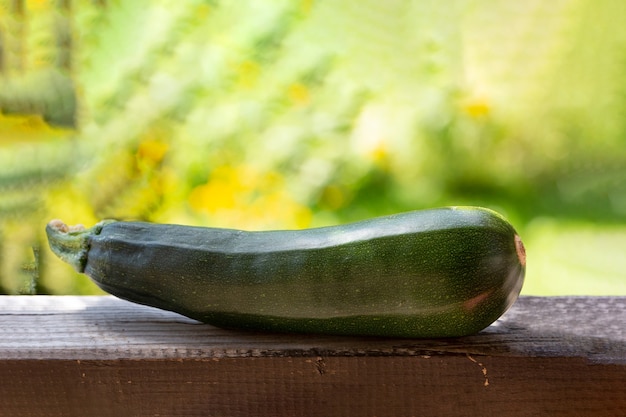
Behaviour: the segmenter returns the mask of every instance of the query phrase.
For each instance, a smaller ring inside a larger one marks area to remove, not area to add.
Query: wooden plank
[[[480,334],[463,338],[428,340],[356,338],[233,332],[201,324],[173,313],[128,303],[111,297],[34,297],[0,297],[0,417],[9,416],[293,416],[326,415],[339,416],[484,415],[617,416],[626,414],[626,297],[522,297],[504,317]]]
[[[523,297],[496,323],[477,335],[463,338],[423,340],[335,337],[237,332],[202,324],[174,313],[131,303],[109,296],[98,297],[50,296],[0,296],[0,330],[3,335],[0,345],[0,359],[164,359],[272,356],[311,356],[414,355],[447,353],[531,357],[576,357],[595,362],[626,364],[626,297]]]

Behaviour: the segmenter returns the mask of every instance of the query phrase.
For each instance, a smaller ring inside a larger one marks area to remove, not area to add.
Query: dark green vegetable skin
[[[104,290],[123,299],[177,312],[200,321],[222,327],[268,331],[400,337],[449,337],[473,334],[490,325],[514,303],[521,289],[525,271],[525,255],[523,246],[513,227],[499,214],[483,208],[459,207],[409,212],[344,225],[303,230],[250,232],[238,230],[133,222],[104,221],[89,229],[68,227],[56,219],[46,228],[52,251],[89,277]]]

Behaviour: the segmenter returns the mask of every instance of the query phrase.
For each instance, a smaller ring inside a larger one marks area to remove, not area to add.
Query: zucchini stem
[[[82,225],[69,226],[60,220],[56,219],[49,222],[46,227],[46,232],[51,250],[61,259],[71,265],[77,271],[83,273],[87,259],[87,255],[89,248],[89,238],[93,235],[99,234],[103,226],[107,222],[100,222],[91,228],[87,229]]]

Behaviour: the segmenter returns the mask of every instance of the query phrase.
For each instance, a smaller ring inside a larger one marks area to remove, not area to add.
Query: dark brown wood
[[[522,297],[504,317],[480,334],[465,338],[430,340],[346,338],[233,332],[198,323],[178,315],[108,297],[0,297],[0,416],[308,416],[617,416],[626,415],[626,297]]]

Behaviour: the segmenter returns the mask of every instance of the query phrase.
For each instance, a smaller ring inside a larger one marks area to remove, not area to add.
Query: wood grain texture
[[[626,414],[626,297],[523,297],[499,321],[478,335],[462,338],[430,340],[351,338],[233,332],[201,324],[179,315],[129,303],[110,297],[0,297],[0,417],[39,416],[419,416],[427,415],[446,416],[620,416]]]
[[[533,357],[577,357],[593,362],[626,364],[626,297],[522,297],[501,319],[479,334],[461,338],[439,339],[385,339],[256,333],[225,330],[200,323],[174,313],[131,303],[109,296],[98,297],[50,296],[0,296],[0,330],[3,335],[0,345],[0,359],[95,359],[100,360],[123,359],[165,359],[280,356],[314,356],[413,355],[446,353]]]

